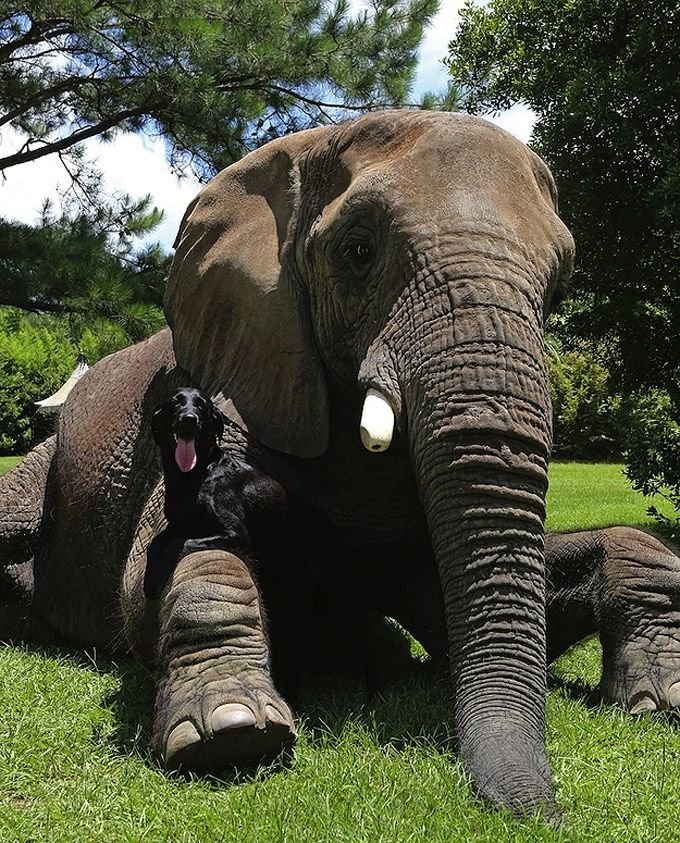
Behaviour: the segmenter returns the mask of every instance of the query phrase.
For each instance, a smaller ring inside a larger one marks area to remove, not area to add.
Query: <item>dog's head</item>
[[[163,453],[164,461],[174,457],[174,461],[181,472],[187,473],[199,466],[205,465],[213,459],[224,429],[224,420],[222,415],[209,398],[199,390],[191,388],[181,388],[167,401],[157,407],[152,415],[152,432]]]

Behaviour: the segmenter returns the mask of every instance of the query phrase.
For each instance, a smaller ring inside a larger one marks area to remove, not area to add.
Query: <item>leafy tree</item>
[[[170,258],[157,244],[134,251],[131,239],[152,229],[162,217],[147,198],[134,202],[124,196],[118,206],[105,205],[55,217],[49,204],[44,207],[40,224],[33,226],[0,220],[0,303],[36,313],[69,314],[71,327],[103,319],[115,322],[123,329],[123,345],[142,338],[163,326],[162,297]]]
[[[680,73],[677,48],[680,37],[680,6],[670,0],[495,0],[481,7],[467,5],[462,16],[462,28],[450,46],[449,69],[466,90],[466,107],[473,111],[496,110],[522,100],[538,113],[532,141],[554,170],[559,185],[562,215],[575,234],[579,257],[572,290],[583,306],[576,309],[568,327],[597,338],[613,334],[620,345],[614,374],[629,387],[643,383],[667,388],[680,401],[680,343],[676,341],[680,310]]]
[[[609,459],[621,456],[625,439],[624,434],[626,407],[620,396],[614,393],[610,381],[610,373],[602,361],[603,357],[602,349],[583,344],[566,352],[556,337],[548,337],[546,344],[550,391],[553,410],[553,452],[558,458],[581,459]]]
[[[66,158],[79,142],[94,136],[110,137],[118,129],[161,133],[168,141],[171,164],[180,171],[189,163],[203,177],[241,157],[244,153],[272,137],[327,121],[331,109],[357,110],[406,102],[423,29],[437,9],[437,0],[373,0],[371,9],[351,18],[348,0],[211,0],[116,0],[34,0],[29,4],[0,0],[0,126],[10,124],[24,132],[27,140],[20,151],[0,157],[0,170],[55,153]]]
[[[599,341],[605,339],[611,352],[608,362],[617,385],[633,392],[643,387],[663,390],[669,397],[671,417],[680,417],[680,175],[680,68],[677,46],[680,41],[680,6],[673,0],[492,0],[484,5],[464,7],[461,27],[450,47],[448,62],[451,74],[465,90],[465,107],[471,111],[499,110],[522,100],[538,114],[531,142],[553,168],[559,186],[562,216],[573,231],[578,247],[578,262],[572,286],[575,303],[562,323],[562,339],[578,334]],[[680,483],[680,475],[656,463],[656,483]],[[631,442],[631,456],[641,443]],[[645,483],[638,471],[638,485]]]
[[[639,396],[628,422],[628,450],[626,456],[626,472],[635,487],[646,495],[659,494],[667,498],[680,513],[680,426],[677,410],[666,391],[652,390]],[[648,511],[675,541],[680,540],[680,517],[668,518],[652,506]]]

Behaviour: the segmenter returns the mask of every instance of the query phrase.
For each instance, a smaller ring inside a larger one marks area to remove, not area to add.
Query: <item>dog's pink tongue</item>
[[[193,439],[187,440],[178,437],[175,455],[175,460],[181,472],[185,473],[190,471],[196,466],[197,458]]]

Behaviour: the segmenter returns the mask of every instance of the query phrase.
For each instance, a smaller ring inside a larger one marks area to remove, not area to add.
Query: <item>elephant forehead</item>
[[[481,176],[495,174],[507,170],[509,165],[530,170],[529,162],[532,155],[526,146],[506,131],[486,120],[468,115],[445,113],[430,113],[418,116],[407,112],[385,112],[381,121],[374,118],[362,118],[354,123],[354,130],[342,146],[342,158],[355,174],[373,168],[399,171],[409,176],[417,175],[421,178],[439,179],[448,175],[452,167]]]
[[[525,228],[524,235],[536,235],[542,226],[540,219],[555,213],[554,185],[546,166],[518,140],[490,122],[465,115],[431,114],[423,118],[387,112],[391,116],[386,129],[386,115],[380,120],[374,117],[367,127],[361,128],[364,120],[356,121],[353,136],[342,145],[341,161],[351,175],[342,194],[333,196],[325,207],[328,220],[337,212],[372,203],[390,210],[395,219],[404,221],[407,226],[420,221],[435,225],[446,225],[451,220],[483,221],[496,226]]]

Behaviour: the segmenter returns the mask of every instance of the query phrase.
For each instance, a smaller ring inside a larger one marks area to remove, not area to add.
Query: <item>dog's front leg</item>
[[[151,540],[146,552],[146,565],[144,575],[144,594],[147,599],[154,601],[158,600],[165,585],[169,579],[180,556],[184,542],[183,537],[175,533],[171,527],[166,527]]]

